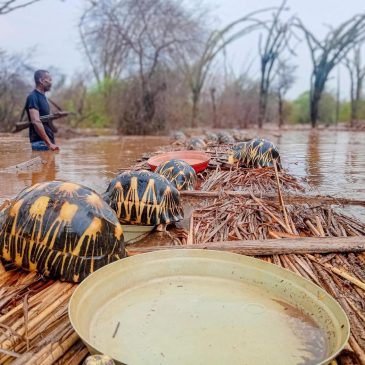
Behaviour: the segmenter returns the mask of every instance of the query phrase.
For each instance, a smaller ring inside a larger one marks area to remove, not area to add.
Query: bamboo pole
[[[277,186],[279,200],[281,205],[284,216],[285,223],[287,227],[289,232],[287,233],[293,233],[290,226],[288,217],[284,202],[280,186],[280,182],[277,169],[276,162],[274,159],[273,162],[275,174]]]

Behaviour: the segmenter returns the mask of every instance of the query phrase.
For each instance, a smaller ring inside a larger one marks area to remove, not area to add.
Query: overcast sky
[[[84,69],[87,64],[79,50],[77,24],[83,4],[83,0],[44,0],[31,6],[0,17],[0,47],[8,51],[20,52],[35,47],[32,64],[40,68],[55,67],[68,76],[72,76],[76,71]],[[288,5],[291,13],[299,16],[303,22],[317,37],[322,38],[327,32],[326,24],[335,26],[356,14],[365,11],[365,0],[288,0]],[[204,0],[210,7],[222,26],[249,12],[266,7],[279,5],[281,1],[265,0]],[[238,41],[229,48],[227,60],[236,75],[250,66],[249,73],[251,77],[258,77],[258,63],[257,50],[258,36],[257,34]],[[298,66],[296,74],[297,79],[295,84],[288,94],[289,98],[294,98],[309,88],[309,80],[311,69],[311,62],[306,43],[304,41],[297,47],[297,57],[292,57],[292,63]],[[341,86],[341,98],[348,98],[349,86],[346,70],[342,68],[340,72]],[[329,86],[334,89],[338,72],[335,70],[332,75],[332,79]]]

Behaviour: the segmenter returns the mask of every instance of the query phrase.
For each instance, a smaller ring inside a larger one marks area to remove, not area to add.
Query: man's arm
[[[45,131],[44,127],[40,119],[39,111],[37,109],[31,108],[33,109],[29,109],[29,111],[31,122],[34,126],[37,132],[42,139],[52,151],[59,150],[59,147],[51,142]]]

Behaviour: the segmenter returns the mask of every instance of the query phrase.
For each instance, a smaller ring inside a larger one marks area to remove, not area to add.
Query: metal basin
[[[349,336],[349,322],[344,312],[337,302],[322,289],[311,282],[289,271],[268,263],[246,256],[207,250],[168,250],[133,256],[108,265],[95,272],[80,284],[70,300],[69,314],[72,325],[92,353],[104,353],[115,359],[118,364],[139,365],[152,365],[245,364],[328,364],[346,344]]]

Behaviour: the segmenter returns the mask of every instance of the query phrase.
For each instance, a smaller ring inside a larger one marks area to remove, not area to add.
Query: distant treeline
[[[230,127],[246,128],[253,125],[261,127],[266,123],[311,123],[314,128],[318,122],[331,123],[365,119],[365,103],[362,99],[362,91],[365,68],[361,63],[361,44],[365,34],[365,14],[357,15],[329,31],[324,40],[319,40],[304,25],[299,18],[291,16],[285,1],[278,7],[262,9],[244,16],[216,31],[209,9],[183,1],[167,0],[105,0],[96,2],[85,0],[85,6],[76,30],[80,41],[80,51],[85,55],[85,71],[78,73],[68,80],[53,67],[49,69],[54,79],[52,98],[65,109],[76,114],[67,121],[74,127],[113,127],[124,134],[141,134],[164,133],[173,129],[202,126],[217,128]],[[0,131],[8,131],[19,120],[27,93],[33,89],[32,74],[36,66],[26,54],[10,54],[0,49]],[[226,47],[231,43],[253,32],[260,34],[257,48],[260,72],[256,75],[245,73],[237,76],[227,70]],[[313,63],[313,71],[308,77],[309,90],[291,102],[285,95],[295,82],[295,53],[291,45],[301,39],[307,43]],[[347,102],[337,100],[336,94],[326,88],[326,83],[331,72],[340,62],[347,67],[351,80],[351,100]],[[16,1],[12,1],[14,7],[0,13],[0,17],[16,9]]]

